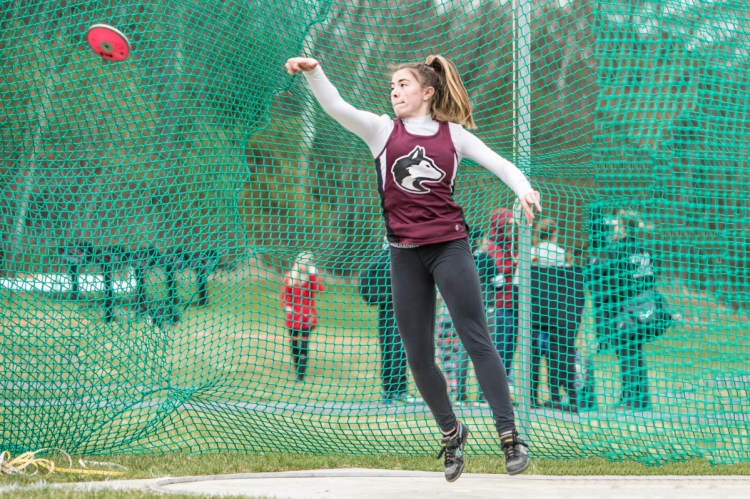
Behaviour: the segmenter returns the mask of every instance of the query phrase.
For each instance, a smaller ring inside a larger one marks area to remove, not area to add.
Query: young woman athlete
[[[392,73],[390,98],[396,119],[356,109],[345,101],[327,78],[316,59],[299,57],[289,59],[285,66],[289,74],[303,73],[314,95],[324,110],[344,127],[365,141],[374,157],[382,208],[391,254],[392,291],[397,323],[416,385],[443,433],[441,455],[445,455],[445,476],[448,481],[455,481],[464,469],[464,448],[469,431],[465,424],[457,420],[450,401],[445,380],[435,361],[434,335],[435,325],[436,285],[440,291],[452,317],[456,330],[472,360],[479,383],[492,410],[509,474],[521,473],[529,467],[528,446],[518,436],[505,369],[488,333],[479,280],[468,240],[468,229],[462,208],[453,200],[454,183],[461,158],[466,157],[480,164],[497,176],[517,194],[528,222],[533,222],[535,208],[541,210],[539,196],[519,169],[493,151],[465,128],[475,128],[468,95],[455,66],[443,56],[431,55],[423,62],[402,64]]]

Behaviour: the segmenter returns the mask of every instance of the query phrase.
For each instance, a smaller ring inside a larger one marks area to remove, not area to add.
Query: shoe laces
[[[517,433],[518,432],[514,431],[511,438],[505,440],[502,444],[502,449],[508,460],[515,459],[521,455],[520,446],[525,446],[528,450],[528,445],[523,440],[519,438]]]
[[[456,459],[457,451],[459,448],[461,440],[461,428],[459,427],[456,435],[448,438],[443,437],[443,447],[438,454],[437,459],[439,459],[443,456],[445,456],[445,464],[448,465],[453,463]]]
[[[446,445],[442,448],[437,457],[438,460],[443,456],[445,456],[445,466],[449,465],[455,462],[456,458],[456,452],[459,446],[450,446],[450,447]]]

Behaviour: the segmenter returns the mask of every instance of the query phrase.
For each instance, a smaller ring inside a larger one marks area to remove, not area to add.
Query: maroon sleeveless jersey
[[[454,185],[457,169],[457,156],[447,122],[440,122],[438,132],[431,136],[419,136],[408,133],[401,119],[395,119],[393,130],[383,150],[375,160],[378,177],[378,188],[389,242],[406,246],[439,243],[463,238],[468,235],[463,210],[453,200]]]

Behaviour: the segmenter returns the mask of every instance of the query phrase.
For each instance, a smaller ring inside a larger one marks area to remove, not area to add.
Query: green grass
[[[107,477],[69,473],[56,473],[36,476],[18,475],[3,475],[0,484],[12,484],[25,485],[46,481],[50,483],[64,483],[88,481],[132,479],[147,479],[167,477],[292,471],[297,470],[360,468],[442,472],[442,462],[433,455],[408,456],[391,454],[372,456],[354,456],[346,454],[314,455],[286,453],[272,453],[254,454],[218,452],[200,454],[174,453],[138,455],[126,454],[86,457],[75,456],[74,460],[102,461],[116,464],[127,469],[123,476]],[[598,458],[560,460],[540,458],[534,460],[528,474],[556,476],[657,476],[750,475],[750,463],[734,465],[712,465],[704,460],[697,460],[652,466],[631,462],[613,462]],[[471,456],[468,461],[466,472],[495,474],[504,472],[502,458],[497,456]]]
[[[128,468],[126,478],[151,478],[169,476],[180,476],[289,471],[296,470],[362,468],[443,472],[442,460],[436,459],[437,452],[428,455],[408,456],[391,454],[371,456],[355,456],[343,454],[315,455],[279,453],[247,454],[220,452],[222,453],[188,454],[179,453],[140,456],[128,455],[101,456],[100,460],[117,463]],[[699,475],[750,475],[750,463],[734,465],[712,465],[704,460],[700,460],[652,466],[631,462],[613,462],[598,458],[565,460],[535,459],[529,473],[554,476],[619,475],[647,476],[666,475],[694,476]],[[472,473],[504,473],[503,460],[500,456],[471,456],[466,471]],[[66,480],[75,478],[71,474]]]
[[[0,341],[4,383],[0,390],[0,400],[15,402],[0,405],[0,440],[10,452],[47,447],[85,454],[140,454],[218,451],[308,452],[311,447],[321,454],[344,454],[359,459],[387,454],[405,458],[433,453],[438,443],[432,414],[423,410],[388,411],[377,404],[380,389],[378,348],[375,333],[375,311],[361,301],[352,282],[331,279],[320,299],[321,325],[312,337],[310,374],[303,387],[294,383],[281,311],[278,302],[279,276],[262,274],[260,267],[249,261],[244,267],[216,274],[211,282],[209,308],[187,308],[177,326],[162,330],[153,328],[122,307],[114,324],[106,325],[99,320],[100,305],[97,301],[81,304],[28,293],[3,294]],[[540,458],[574,459],[583,456],[597,456],[606,460],[662,464],[706,458],[716,465],[750,461],[750,436],[743,415],[750,413],[743,382],[715,382],[722,376],[742,376],[748,359],[746,332],[723,315],[722,324],[713,329],[680,326],[649,346],[648,360],[656,410],[643,413],[623,413],[615,408],[619,386],[617,361],[611,353],[591,353],[597,376],[598,410],[573,419],[551,411],[518,411],[518,419]],[[489,413],[478,409],[462,410],[461,417],[472,426],[473,451],[477,459],[497,454],[497,440]],[[581,346],[587,347],[593,336],[589,313],[580,336]],[[180,280],[181,297],[187,301],[195,291],[184,276]],[[732,355],[723,342],[731,336],[736,351]],[[468,383],[475,398],[477,387],[473,376]],[[330,404],[353,404],[348,407],[330,410]]]
[[[33,489],[26,488],[19,490],[10,490],[6,492],[0,492],[0,497],[18,497],[22,495],[25,499],[103,499],[148,499],[163,498],[164,494],[160,492],[153,492],[146,490],[106,490],[108,489],[93,491],[63,490],[46,487],[39,489]],[[183,498],[195,498],[195,495],[174,494],[170,493],[168,497]],[[234,496],[226,496],[225,494],[224,498],[231,498]]]

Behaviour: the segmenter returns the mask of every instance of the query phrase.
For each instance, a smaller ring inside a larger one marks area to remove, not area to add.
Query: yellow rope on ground
[[[36,451],[24,453],[12,459],[9,451],[4,451],[0,453],[0,472],[7,474],[27,474],[34,475],[45,470],[49,474],[58,472],[61,473],[72,473],[94,475],[108,475],[113,476],[124,475],[125,471],[102,470],[88,469],[86,461],[80,460],[81,469],[57,467],[52,460],[38,457],[36,455],[43,452],[54,450],[66,456],[70,467],[73,463],[71,456],[64,451],[53,449],[41,449]],[[114,463],[100,462],[89,463],[101,466],[123,467]]]

